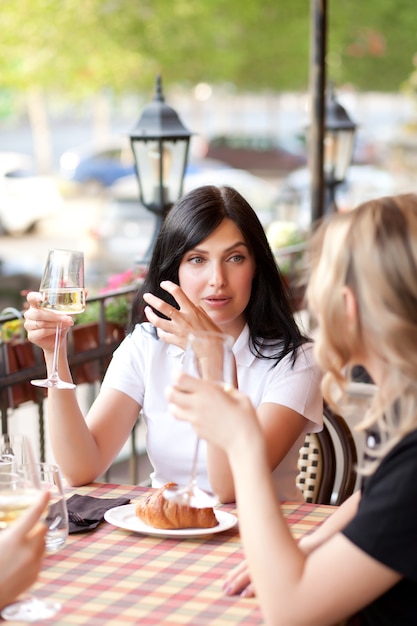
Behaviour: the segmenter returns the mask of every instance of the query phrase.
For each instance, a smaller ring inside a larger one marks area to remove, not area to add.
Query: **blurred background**
[[[304,0],[287,3],[230,0],[190,3],[179,0],[90,0],[81,7],[76,0],[12,0],[2,6],[3,34],[0,43],[0,306],[22,306],[21,290],[37,287],[48,247],[75,247],[85,250],[88,287],[91,292],[106,284],[112,275],[129,269],[144,256],[154,229],[154,217],[141,203],[128,137],[144,106],[152,100],[156,76],[161,74],[166,102],[173,107],[192,134],[184,191],[205,183],[234,185],[253,205],[266,228],[275,221],[291,222],[301,229],[308,228],[310,216],[306,131],[310,122],[309,59],[312,34],[312,7]],[[352,165],[337,192],[338,208],[344,210],[373,195],[413,190],[417,147],[415,6],[413,0],[369,0],[365,4],[343,0],[328,4],[327,74],[337,90],[337,97],[357,125]]]
[[[201,184],[226,184],[236,187],[257,211],[274,249],[298,246],[312,223],[307,138],[312,116],[312,57],[318,1],[225,0],[87,0],[10,0],[1,4],[2,34],[0,41],[0,311],[7,307],[23,308],[25,290],[37,289],[49,247],[81,249],[86,256],[86,283],[90,294],[131,282],[135,268],[140,267],[154,233],[155,215],[141,203],[129,135],[154,94],[156,76],[161,76],[166,103],[173,107],[192,136],[184,181],[184,192]],[[415,0],[327,1],[326,77],[356,127],[352,160],[344,179],[335,189],[338,210],[349,210],[370,197],[414,190],[417,159],[417,43],[415,33]],[[13,429],[38,428],[32,414],[14,412]],[[143,431],[138,428],[139,448],[143,451]],[[92,401],[90,389],[84,405]],[[289,260],[284,255],[282,269]]]

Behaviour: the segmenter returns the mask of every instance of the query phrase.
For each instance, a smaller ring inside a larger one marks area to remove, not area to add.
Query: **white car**
[[[34,171],[32,159],[27,155],[11,152],[0,152],[0,233],[17,236],[33,231],[41,220],[57,214],[61,210],[62,199],[55,181],[52,177],[36,175]]]
[[[204,185],[213,185],[217,186],[228,185],[238,190],[254,209],[263,224],[268,224],[272,218],[272,211],[276,192],[274,186],[267,181],[244,170],[234,168],[217,161],[208,159],[189,164],[184,180],[183,190],[184,194],[197,187]],[[139,188],[136,176],[127,176],[115,183],[110,190],[111,197],[115,199],[139,199]]]
[[[386,195],[391,195],[399,192],[397,181],[390,172],[370,165],[351,165],[348,170],[346,180],[335,188],[335,201],[340,211],[350,210],[361,203],[373,198]],[[295,222],[301,229],[309,229],[311,218],[310,171],[306,168],[300,168],[289,174],[281,184],[278,195],[275,201],[275,212],[278,219]]]

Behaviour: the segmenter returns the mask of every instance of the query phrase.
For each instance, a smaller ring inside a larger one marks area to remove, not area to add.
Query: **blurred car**
[[[89,253],[88,266],[92,282],[103,285],[111,274],[122,272],[137,265],[143,259],[152,239],[155,225],[155,216],[150,212],[136,199],[129,198],[119,199],[113,198],[103,203],[100,207],[97,221],[89,233]]]
[[[340,211],[350,210],[359,204],[374,197],[398,193],[399,189],[395,177],[387,171],[370,165],[350,165],[345,181],[335,188],[335,198],[337,206]],[[274,203],[276,218],[293,221],[298,224],[301,228],[306,229],[310,226],[311,220],[310,171],[306,168],[301,168],[292,172],[283,180]]]
[[[219,186],[226,185],[236,188],[254,208],[262,222],[269,222],[276,193],[274,185],[267,181],[244,170],[233,168],[221,162],[211,159],[193,160],[188,164],[184,180],[183,194],[201,185],[214,185]],[[139,199],[139,188],[136,175],[120,179],[108,190],[114,199]]]
[[[245,170],[225,166],[191,171],[185,176],[184,185],[184,193],[203,185],[228,186],[235,188],[248,202],[256,212],[260,220],[264,225],[270,222],[274,199],[276,194],[274,185],[260,177],[256,176]]]
[[[274,137],[266,135],[222,135],[211,138],[207,146],[206,157],[216,159],[226,163],[231,167],[256,172],[269,172],[275,175],[293,170],[306,164],[306,150],[304,144],[296,138],[280,142]]]
[[[91,144],[84,144],[65,151],[60,158],[60,175],[63,182],[63,190],[69,192],[79,189],[92,192],[110,187],[121,178],[134,174],[134,157],[127,138],[116,137],[108,140]]]
[[[0,230],[3,234],[16,236],[34,231],[38,225],[40,221],[56,214],[61,208],[62,199],[55,181],[53,178],[36,174],[32,160],[28,155],[11,152],[0,152]]]

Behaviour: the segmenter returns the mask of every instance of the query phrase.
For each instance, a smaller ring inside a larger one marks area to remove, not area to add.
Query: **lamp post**
[[[327,90],[325,109],[324,150],[323,161],[324,179],[326,187],[326,195],[324,213],[327,214],[338,210],[335,199],[335,188],[344,181],[352,158],[356,125],[350,118],[343,106],[337,102],[333,86],[329,86]]]
[[[144,108],[136,125],[129,135],[135,162],[135,168],[139,186],[140,199],[143,205],[156,216],[156,224],[150,245],[145,255],[144,261],[148,262],[151,256],[155,242],[165,217],[174,203],[182,194],[183,183],[188,159],[188,153],[190,138],[192,133],[183,125],[174,109],[166,104],[162,91],[161,77],[157,75],[155,93],[152,102]]]

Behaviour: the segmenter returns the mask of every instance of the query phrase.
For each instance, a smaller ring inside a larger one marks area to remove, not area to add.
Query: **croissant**
[[[155,528],[162,529],[209,528],[218,525],[218,521],[215,515],[213,508],[197,508],[186,505],[181,505],[166,499],[163,494],[165,490],[178,485],[171,482],[156,490],[138,503],[135,510],[137,516],[146,524]]]

